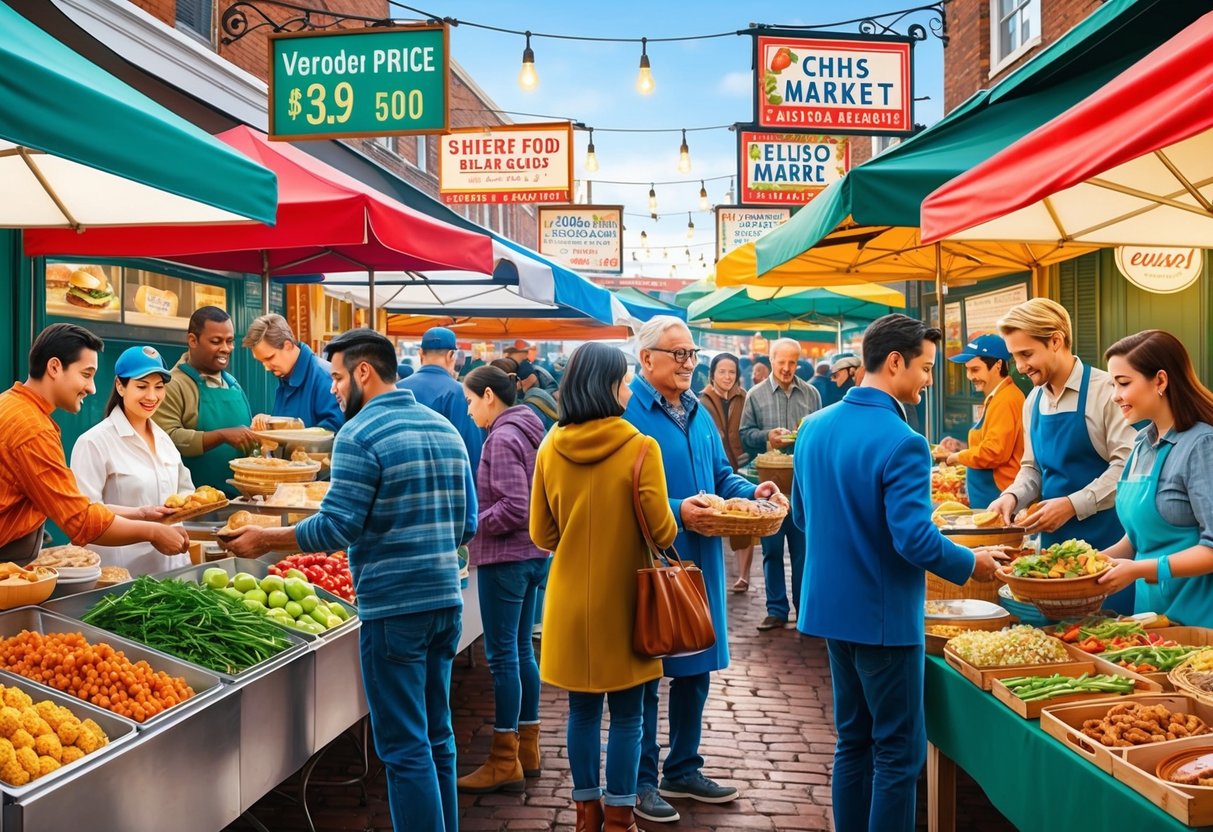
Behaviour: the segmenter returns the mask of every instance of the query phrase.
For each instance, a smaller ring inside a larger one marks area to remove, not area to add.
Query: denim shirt
[[[649,393],[662,409],[685,434],[688,430],[689,424],[694,411],[699,405],[699,399],[689,391],[683,391],[680,396],[680,408],[674,406],[662,395],[655,388],[643,375],[637,375],[636,378],[642,388]]]
[[[1173,445],[1160,473],[1155,503],[1160,516],[1168,523],[1182,527],[1200,526],[1200,545],[1213,547],[1213,426],[1199,422],[1186,431],[1178,432],[1173,428],[1160,439],[1153,423],[1139,432],[1135,442],[1131,476],[1149,476],[1162,443]]]

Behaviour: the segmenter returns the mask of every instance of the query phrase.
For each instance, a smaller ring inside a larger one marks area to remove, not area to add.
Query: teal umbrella
[[[93,64],[0,1],[0,195],[0,227],[84,227],[110,225],[231,223],[250,218],[272,225],[277,205],[277,181],[275,175]]]
[[[692,303],[688,310],[688,318],[694,322],[705,320],[719,325],[736,322],[807,323],[826,323],[871,321],[895,309],[905,307],[904,294],[884,286],[865,284],[859,286],[807,289],[736,287],[721,289]]]
[[[675,304],[684,309],[688,308],[693,302],[712,293],[717,289],[714,278],[710,277],[699,280],[684,287],[675,294],[674,299]]]

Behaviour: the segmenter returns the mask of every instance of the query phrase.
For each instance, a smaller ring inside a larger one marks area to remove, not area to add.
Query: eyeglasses
[[[652,351],[658,351],[671,355],[677,364],[683,364],[697,359],[699,353],[699,349],[673,349],[651,348]]]

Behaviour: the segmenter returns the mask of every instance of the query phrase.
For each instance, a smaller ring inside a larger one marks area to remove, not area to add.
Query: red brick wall
[[[945,110],[950,111],[978,90],[988,87],[1025,62],[1046,46],[1054,42],[1101,5],[1101,0],[1037,0],[1041,5],[1041,44],[1023,55],[1016,61],[1002,68],[994,78],[990,77],[991,60],[990,49],[990,0],[952,0],[947,6],[948,29],[950,41],[944,53],[945,76],[944,81]]]

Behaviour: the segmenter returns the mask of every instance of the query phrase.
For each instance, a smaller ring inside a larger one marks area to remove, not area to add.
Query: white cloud
[[[751,71],[736,71],[725,74],[717,85],[718,94],[729,96],[742,97],[751,95],[753,91],[753,75]]]

